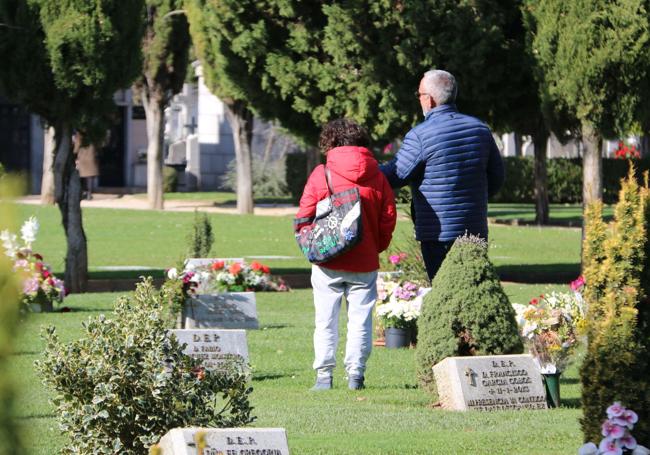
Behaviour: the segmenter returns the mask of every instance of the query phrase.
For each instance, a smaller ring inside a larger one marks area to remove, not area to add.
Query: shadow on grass
[[[566,399],[562,398],[561,401],[561,407],[563,408],[580,409],[581,407],[581,402],[580,398],[572,398]]]
[[[497,266],[497,273],[502,281],[509,281],[523,283],[567,283],[573,280],[580,275],[580,264],[576,263],[558,263],[554,264],[533,264],[511,265],[505,265]]]
[[[260,330],[275,329],[281,329],[290,327],[294,327],[292,325],[286,324],[268,324],[260,327]]]
[[[26,416],[16,416],[15,418],[18,420],[42,419],[44,419],[56,418],[58,416],[57,415],[53,413],[49,413],[47,414],[37,414]]]
[[[564,384],[568,385],[573,384],[579,384],[580,382],[581,381],[577,378],[562,378],[561,376],[560,380],[560,384]]]
[[[263,374],[261,375],[253,375],[252,380],[252,381],[257,382],[272,380],[285,378],[291,376],[291,374]]]

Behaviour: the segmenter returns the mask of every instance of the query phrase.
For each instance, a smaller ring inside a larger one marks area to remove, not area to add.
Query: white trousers
[[[315,356],[313,367],[320,378],[331,377],[336,364],[336,354],[338,342],[338,322],[343,295],[346,299],[348,315],[346,353],[344,362],[347,374],[363,376],[368,358],[372,348],[372,310],[377,297],[377,290],[376,286],[377,272],[359,273],[339,271],[313,265],[311,279],[314,294],[315,316],[314,346]]]

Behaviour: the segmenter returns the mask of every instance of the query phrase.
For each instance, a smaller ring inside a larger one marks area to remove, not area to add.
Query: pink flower
[[[638,420],[638,415],[633,411],[625,409],[621,415],[613,418],[612,420],[615,424],[620,425],[625,427],[626,426],[631,429]]]
[[[620,444],[625,448],[632,450],[636,448],[637,447],[637,443],[634,437],[632,437],[630,433],[626,432],[627,433],[623,437],[619,439]]]
[[[400,256],[398,255],[393,255],[389,256],[389,261],[394,265],[396,265],[400,263]]]
[[[602,425],[601,434],[607,438],[612,438],[617,439],[622,437],[625,433],[624,427],[617,424],[610,420],[606,420]]]
[[[39,288],[39,282],[38,278],[32,277],[27,279],[23,282],[23,293],[28,294],[34,294],[38,292]]]
[[[609,419],[623,415],[624,411],[626,410],[624,406],[619,402],[614,402],[612,405],[607,408],[606,412]]]
[[[575,280],[570,283],[570,288],[575,292],[580,290],[585,284],[585,280],[583,276],[581,275]]]
[[[616,440],[610,438],[606,438],[601,441],[599,447],[600,453],[604,455],[622,455],[622,448],[618,444]]]
[[[388,143],[383,149],[383,154],[389,154],[391,151],[393,147],[393,145],[392,143]]]

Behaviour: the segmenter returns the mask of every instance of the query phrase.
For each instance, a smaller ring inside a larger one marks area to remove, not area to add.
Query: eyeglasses
[[[422,93],[418,91],[415,91],[414,94],[417,99],[418,99],[422,96],[426,95],[427,96],[432,96],[427,93]]]

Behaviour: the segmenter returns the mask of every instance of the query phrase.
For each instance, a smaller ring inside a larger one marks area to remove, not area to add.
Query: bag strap
[[[331,179],[330,172],[329,168],[325,165],[324,164],[324,169],[326,182],[330,197],[334,192],[331,183]]]

